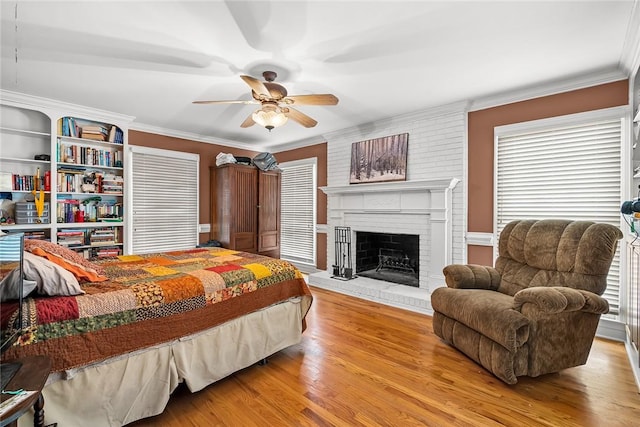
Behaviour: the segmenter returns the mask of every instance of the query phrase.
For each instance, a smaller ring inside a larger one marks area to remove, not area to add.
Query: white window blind
[[[316,235],[315,231],[316,225],[316,213],[315,209],[316,203],[316,158],[278,164],[281,170],[281,258],[294,262],[299,262],[315,266],[316,262]]]
[[[143,147],[129,146],[132,153],[132,253],[147,253],[194,248],[198,241],[198,183],[199,155],[167,150],[151,149]]]
[[[595,121],[590,123],[516,134],[506,134],[497,136],[496,199],[496,232],[498,236],[508,222],[518,219],[536,219],[551,218],[594,221],[620,226],[621,170],[621,119]],[[609,272],[607,288],[603,296],[610,302],[610,315],[619,314],[620,269],[619,248]]]

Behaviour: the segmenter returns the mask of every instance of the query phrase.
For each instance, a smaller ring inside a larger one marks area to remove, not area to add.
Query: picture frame
[[[377,138],[353,143],[351,149],[350,184],[354,184],[378,182],[401,181],[406,180],[408,141],[409,133],[403,133],[395,135]]]

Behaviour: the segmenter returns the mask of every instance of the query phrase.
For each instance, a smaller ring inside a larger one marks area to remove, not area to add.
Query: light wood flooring
[[[640,399],[622,343],[596,339],[586,365],[536,378],[521,378],[515,386],[506,385],[434,335],[432,331],[431,317],[311,287],[315,300],[307,317],[308,327],[301,342],[270,357],[267,365],[249,367],[194,394],[180,386],[162,415],[133,423],[131,427],[153,426],[172,427],[199,426],[565,426],[640,426]]]

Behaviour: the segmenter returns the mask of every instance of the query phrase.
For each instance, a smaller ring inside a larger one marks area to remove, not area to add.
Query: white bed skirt
[[[171,394],[182,380],[192,392],[198,391],[210,384],[251,365],[285,348],[301,341],[302,327],[301,298],[297,297],[249,314],[200,333],[169,343],[109,360],[98,364],[51,376],[43,391],[44,400],[45,424],[57,422],[59,427],[115,427],[162,413],[168,402]],[[18,420],[18,427],[29,427],[33,425],[33,414],[29,413]]]

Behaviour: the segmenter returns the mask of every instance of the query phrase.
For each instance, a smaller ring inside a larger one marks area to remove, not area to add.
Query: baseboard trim
[[[632,344],[627,339],[625,342],[625,349],[628,356],[631,367],[638,390],[638,393],[640,393],[640,358],[638,350],[634,348]]]
[[[626,340],[626,336],[625,325],[621,322],[614,320],[604,318],[600,318],[600,319],[596,333],[597,337],[608,339],[616,341],[625,342]]]

